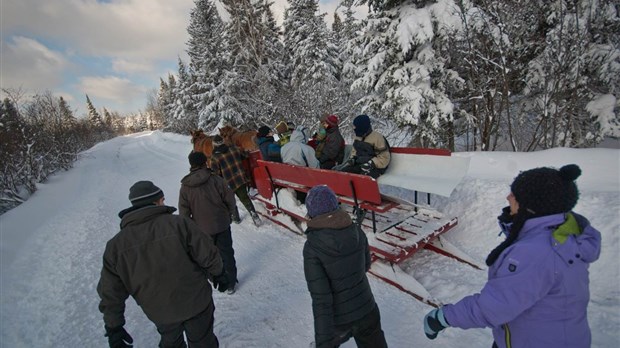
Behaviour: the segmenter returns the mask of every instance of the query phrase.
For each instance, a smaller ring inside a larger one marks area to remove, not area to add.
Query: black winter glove
[[[229,286],[229,282],[227,274],[225,270],[223,270],[221,274],[213,277],[213,286],[220,292],[224,292],[227,290]]]
[[[511,215],[510,210],[510,206],[509,206],[502,208],[502,214],[498,216],[498,223],[501,229],[499,235],[504,234],[507,236],[509,235],[513,222],[513,215]]]
[[[424,319],[424,327],[425,335],[430,339],[435,339],[440,331],[441,331],[447,327],[450,327],[444,316],[442,308],[438,309],[434,309],[427,314]]]
[[[375,166],[373,161],[371,160],[361,165],[360,168],[363,174],[368,175]]]
[[[507,206],[502,209],[502,214],[497,217],[499,222],[504,223],[512,223],[513,219],[513,215],[511,215],[510,210],[510,206]]]
[[[133,347],[133,338],[129,334],[124,328],[123,326],[116,327],[114,328],[110,328],[106,326],[105,328],[106,332],[105,336],[108,337],[109,348],[124,348]]]
[[[239,216],[239,215],[232,214],[231,217],[232,222],[236,224],[239,224],[241,221],[240,217]]]

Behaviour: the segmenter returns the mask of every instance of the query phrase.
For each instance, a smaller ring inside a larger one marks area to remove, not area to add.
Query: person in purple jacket
[[[507,198],[509,205],[498,218],[501,227],[507,238],[488,254],[486,262],[489,267],[487,283],[479,293],[468,296],[453,304],[448,304],[429,312],[424,319],[424,328],[426,336],[431,339],[436,338],[439,332],[450,326],[464,329],[488,327],[492,328],[494,340],[493,347],[504,348],[546,348],[550,347],[579,348],[591,347],[591,335],[587,317],[587,308],[589,300],[589,265],[600,257],[601,235],[586,218],[572,211],[580,196],[575,181],[581,174],[581,169],[572,163],[557,170],[550,168],[537,168],[522,172],[517,176],[511,186],[511,191]]]

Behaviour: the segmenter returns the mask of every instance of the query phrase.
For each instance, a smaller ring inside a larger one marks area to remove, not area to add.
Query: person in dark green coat
[[[327,185],[314,186],[309,192],[305,202],[310,219],[307,223],[307,239],[303,251],[305,277],[312,300],[312,306],[314,318],[315,344],[317,348],[337,347],[353,336],[358,347],[378,348],[387,347],[380,321],[380,313],[371,290],[366,274],[370,266],[370,255],[367,238],[362,230],[352,222],[350,215],[339,208],[338,200],[335,194]]]
[[[164,192],[150,181],[138,181],[130,188],[129,197],[132,206],[119,212],[121,230],[107,243],[103,257],[103,265],[97,291],[101,299],[99,309],[103,314],[104,325],[110,348],[132,347],[133,339],[125,329],[125,301],[131,295],[156,327],[161,336],[159,347],[184,347],[186,337],[190,347],[204,346],[217,347],[219,342],[213,331],[214,309],[211,285],[207,282],[209,278],[221,293],[228,288],[228,280],[217,248],[210,237],[188,218],[173,214],[177,208],[164,205]]]

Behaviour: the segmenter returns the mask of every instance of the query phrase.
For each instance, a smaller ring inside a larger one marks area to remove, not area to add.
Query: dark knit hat
[[[288,130],[292,132],[292,131],[296,129],[296,127],[295,123],[291,121],[288,121],[286,122]]]
[[[576,164],[570,164],[562,167],[558,170],[547,167],[536,168],[522,172],[516,177],[511,185],[511,190],[515,198],[519,205],[520,210],[524,209],[534,217],[543,216],[567,212],[571,211],[577,203],[579,196],[578,188],[574,181],[581,175],[581,170]]]
[[[267,137],[268,135],[271,131],[269,127],[265,125],[259,128],[257,134],[258,137]]]
[[[224,140],[220,135],[216,135],[213,139],[212,141],[214,146],[219,146],[224,144]]]
[[[191,152],[188,156],[189,163],[192,169],[193,168],[198,168],[203,166],[206,165],[207,159],[206,155],[202,152]]]
[[[281,121],[276,125],[275,130],[277,134],[281,134],[286,132],[289,130],[288,127],[287,123],[285,121]]]
[[[353,121],[354,129],[356,136],[361,137],[365,136],[366,135],[372,130],[369,116],[365,115],[358,115]]]
[[[339,124],[339,120],[337,116],[332,114],[333,115],[329,115],[325,120],[325,121],[329,126],[334,127],[338,125]]]
[[[305,200],[305,204],[307,209],[308,215],[312,218],[316,216],[332,212],[337,210],[339,206],[338,200],[333,190],[325,185],[318,185],[309,190],[307,196]]]
[[[150,181],[138,181],[130,188],[129,195],[129,199],[133,206],[141,206],[148,205],[158,200],[164,196],[163,192],[160,188],[156,186]]]

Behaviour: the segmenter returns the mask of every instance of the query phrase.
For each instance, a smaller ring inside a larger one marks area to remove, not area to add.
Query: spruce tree
[[[252,128],[257,127],[273,114],[276,101],[282,88],[280,87],[281,51],[278,38],[279,34],[270,7],[271,3],[263,0],[244,0],[238,1],[224,0],[223,4],[230,15],[230,20],[227,25],[231,67],[227,73],[222,84],[226,101],[224,121],[237,125],[249,123]]]
[[[222,81],[229,67],[227,47],[227,37],[224,24],[213,2],[209,0],[196,0],[190,15],[190,23],[187,30],[190,37],[187,51],[190,58],[188,73],[192,78],[191,94],[197,116],[197,127],[204,129],[212,129],[222,116],[220,110],[226,103],[225,97],[222,92],[223,88]]]
[[[93,105],[88,95],[86,95],[87,108],[88,112],[88,118],[90,125],[94,131],[99,131],[104,129],[104,124],[102,118]]]
[[[286,12],[284,23],[284,41],[286,56],[289,57],[287,64],[287,72],[292,89],[295,93],[292,99],[293,104],[292,109],[294,118],[299,122],[312,119],[312,123],[325,113],[330,113],[334,111],[334,95],[341,90],[338,84],[340,72],[337,48],[332,35],[328,31],[322,15],[318,14],[318,0],[289,0],[290,5]]]
[[[59,107],[62,120],[63,126],[66,129],[70,129],[74,128],[77,124],[76,118],[75,118],[73,113],[65,99],[61,96],[60,98],[59,96]]]
[[[525,76],[526,85],[524,106],[527,113],[519,121],[519,126],[527,129],[529,137],[520,142],[520,149],[525,150],[543,149],[560,146],[573,147],[590,147],[602,141],[605,136],[620,136],[620,124],[617,101],[620,96],[620,50],[618,46],[620,34],[617,2],[606,0],[585,0],[580,2],[566,1],[547,3],[542,7],[540,18],[545,20],[539,24],[543,29],[545,45],[536,57],[529,62]]]
[[[364,112],[378,118],[388,119],[402,127],[407,127],[411,130],[412,143],[417,146],[447,146],[442,143],[445,122],[452,121],[453,105],[446,93],[446,87],[455,76],[446,72],[445,59],[437,54],[433,46],[435,35],[433,28],[439,25],[440,17],[436,16],[431,7],[417,7],[416,2],[407,2],[387,10],[381,10],[371,14],[360,35],[352,40],[351,45],[353,49],[350,70],[360,74],[352,85],[353,89],[364,94],[358,102]]]
[[[173,91],[174,99],[174,103],[172,111],[172,118],[175,120],[176,130],[182,133],[188,133],[192,130],[197,128],[198,120],[198,114],[195,108],[194,95],[192,90],[193,82],[193,77],[188,74],[185,64],[179,56],[178,61],[178,77],[176,85]]]

